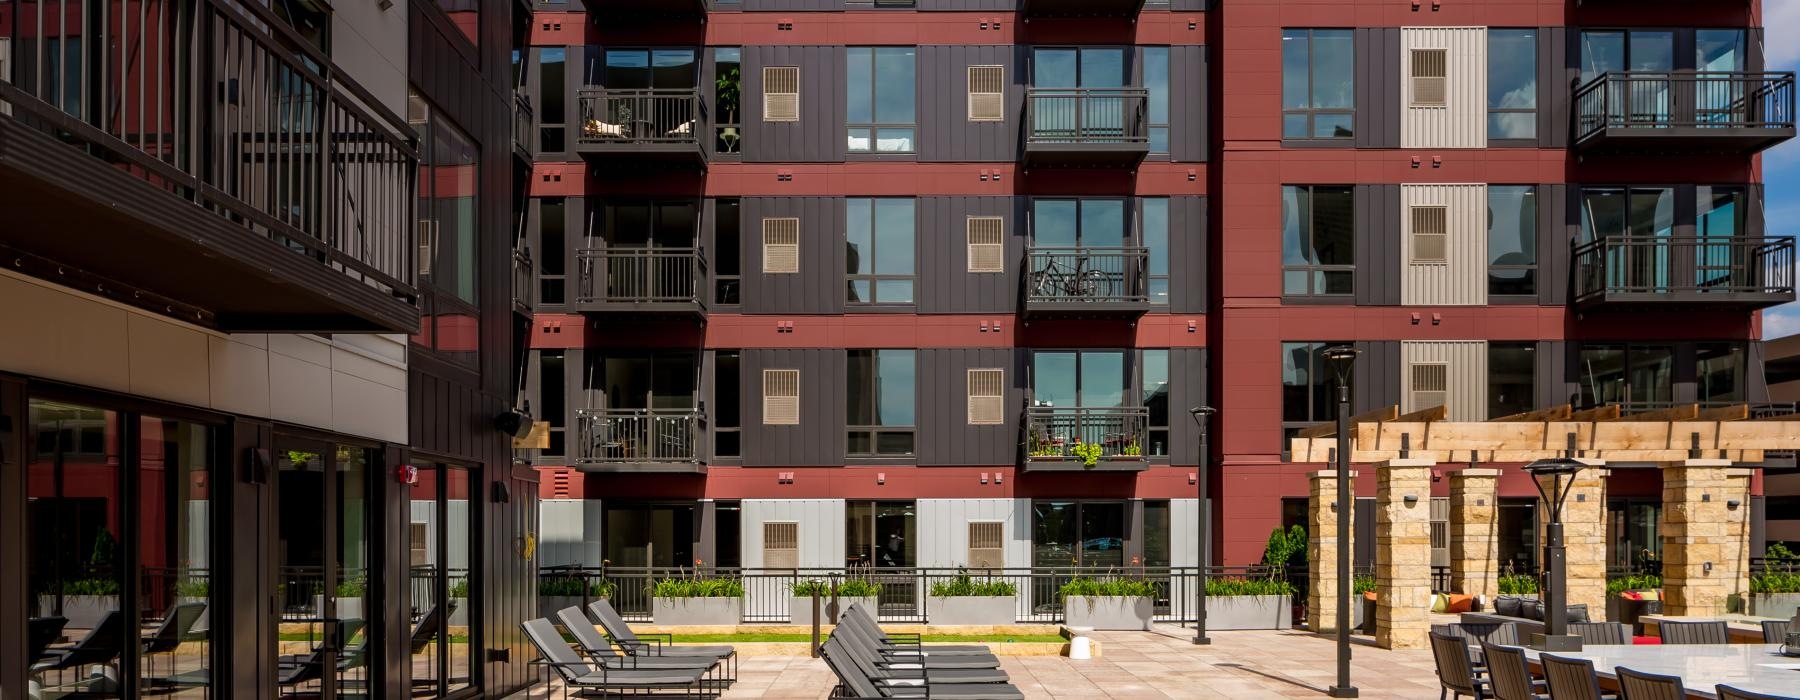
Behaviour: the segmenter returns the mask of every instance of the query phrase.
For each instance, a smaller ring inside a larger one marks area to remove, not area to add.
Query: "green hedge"
[[[838,597],[857,598],[871,598],[880,596],[882,585],[864,579],[847,579],[840,582],[837,587]],[[828,597],[832,595],[832,587],[829,581],[815,580],[798,581],[788,587],[794,597],[811,597],[815,591],[821,596]]]
[[[930,597],[1003,597],[1016,595],[1016,587],[1011,582],[996,580],[975,580],[965,573],[952,579],[933,583],[930,590]]]
[[[1236,577],[1218,578],[1209,577],[1206,582],[1206,591],[1208,596],[1230,597],[1245,596],[1292,595],[1294,591],[1293,585],[1286,580],[1269,578],[1240,578]]]
[[[1503,574],[1498,578],[1499,593],[1504,595],[1535,594],[1539,592],[1538,580],[1535,576],[1527,574]]]
[[[1159,584],[1141,579],[1121,578],[1110,578],[1098,579],[1082,577],[1072,580],[1062,585],[1059,590],[1062,596],[1112,597],[1151,597],[1157,595],[1160,589]]]
[[[721,578],[695,577],[696,578],[663,579],[656,582],[652,588],[652,597],[663,598],[740,598],[744,596],[744,589],[740,579],[720,577]]]
[[[1653,574],[1638,574],[1611,578],[1607,580],[1606,591],[1609,596],[1616,595],[1625,591],[1658,589],[1662,587],[1662,580],[1660,576]]]
[[[1800,572],[1770,572],[1751,576],[1750,581],[1750,588],[1752,593],[1800,593]]]
[[[605,579],[599,579],[591,584],[588,579],[577,577],[540,578],[538,586],[539,596],[584,597],[611,597],[616,588],[615,584]]]

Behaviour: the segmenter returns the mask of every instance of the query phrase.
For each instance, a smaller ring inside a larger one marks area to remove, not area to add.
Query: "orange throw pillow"
[[[1469,595],[1457,594],[1449,594],[1448,599],[1448,604],[1445,611],[1447,613],[1458,613],[1469,612],[1471,609],[1473,597]]]

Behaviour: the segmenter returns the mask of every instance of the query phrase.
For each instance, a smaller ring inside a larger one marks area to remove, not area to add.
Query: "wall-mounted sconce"
[[[1413,505],[1417,503],[1419,499],[1416,495],[1409,494],[1403,497],[1403,501],[1408,505]]]
[[[1712,562],[1708,561],[1703,563],[1703,571],[1706,573],[1711,573],[1713,566]]]
[[[1728,509],[1733,510],[1737,510],[1741,505],[1741,501],[1734,499],[1727,501],[1727,505]]]
[[[1710,494],[1702,494],[1702,502],[1710,502],[1711,498],[1710,499]]]

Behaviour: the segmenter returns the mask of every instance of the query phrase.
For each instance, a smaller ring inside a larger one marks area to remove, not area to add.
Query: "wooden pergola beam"
[[[1697,447],[1702,457],[1750,461],[1760,460],[1764,451],[1800,450],[1800,423],[1793,421],[1754,421],[1733,419],[1742,412],[1730,412],[1723,419],[1678,421],[1616,420],[1517,422],[1396,421],[1358,425],[1352,435],[1352,462],[1370,462],[1398,458],[1404,441],[1408,456],[1446,461],[1526,461],[1559,456],[1572,447],[1581,457],[1612,461],[1680,461],[1690,458]],[[1294,462],[1322,462],[1338,441],[1334,438],[1295,438],[1289,445]]]
[[[1609,404],[1579,411],[1575,411],[1571,413],[1567,420],[1573,422],[1606,421],[1617,420],[1621,414],[1621,407],[1616,404]]]
[[[1699,408],[1697,404],[1687,404],[1622,416],[1618,420],[1630,422],[1656,422],[1689,421],[1694,420],[1699,415]]]
[[[1441,406],[1423,409],[1399,416],[1391,422],[1417,422],[1428,423],[1442,421],[1448,418],[1447,406]]]
[[[1352,416],[1349,421],[1352,426],[1367,423],[1390,422],[1399,418],[1399,408],[1396,404]],[[1336,421],[1329,421],[1301,430],[1296,436],[1300,438],[1309,438],[1328,437],[1336,435]]]
[[[1563,421],[1569,420],[1572,413],[1572,407],[1569,403],[1563,405],[1500,417],[1491,420],[1488,422],[1530,422]]]
[[[1737,404],[1739,405],[1718,407],[1699,410],[1693,420],[1708,421],[1737,421],[1749,419],[1749,406],[1745,404]]]

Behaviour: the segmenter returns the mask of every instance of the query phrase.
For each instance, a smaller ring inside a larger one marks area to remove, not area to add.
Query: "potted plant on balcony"
[[[452,580],[448,593],[450,605],[448,624],[455,626],[468,626],[469,607],[468,603],[469,585],[466,577]]]
[[[556,612],[569,607],[579,607],[596,598],[611,598],[616,587],[614,583],[604,578],[591,579],[583,575],[571,574],[541,578],[538,585],[539,597],[539,616],[553,619]]]
[[[964,625],[995,626],[1010,625],[1015,622],[1016,606],[1016,588],[1011,582],[989,578],[976,580],[965,571],[950,579],[937,581],[931,585],[927,602],[927,620],[934,625]]]
[[[1080,459],[1084,467],[1095,467],[1099,459],[1103,454],[1103,448],[1100,444],[1092,442],[1076,442],[1071,449],[1071,454]]]
[[[740,136],[737,126],[736,114],[740,99],[740,68],[734,65],[721,70],[715,81],[717,106],[723,117],[722,123],[729,125],[721,130],[719,136],[719,151],[723,153],[737,153]]]
[[[1159,584],[1139,578],[1127,577],[1110,577],[1098,578],[1078,577],[1062,585],[1058,591],[1063,600],[1066,626],[1085,627],[1097,630],[1128,630],[1147,631],[1151,629],[1153,609],[1152,602],[1159,592]]]
[[[1765,553],[1765,570],[1750,577],[1750,614],[1765,617],[1792,617],[1800,607],[1800,556],[1793,553],[1780,543],[1769,545]]]
[[[882,586],[866,578],[856,577],[837,582],[815,579],[798,581],[790,585],[789,616],[793,625],[811,626],[813,622],[813,607],[812,598],[815,593],[821,597],[821,624],[833,624],[839,615],[851,605],[859,603],[873,615],[877,609]],[[835,594],[837,606],[834,611],[831,604]]]
[[[724,576],[705,576],[696,571],[695,575],[658,580],[651,588],[653,603],[653,622],[658,625],[687,626],[735,626],[742,618],[744,589],[741,579]]]
[[[1354,574],[1352,580],[1354,598],[1351,608],[1351,627],[1352,631],[1361,630],[1375,618],[1376,599],[1375,592],[1377,587],[1376,580],[1372,574]],[[1374,630],[1371,625],[1365,632],[1373,635]],[[1331,610],[1326,614],[1335,614]]]

